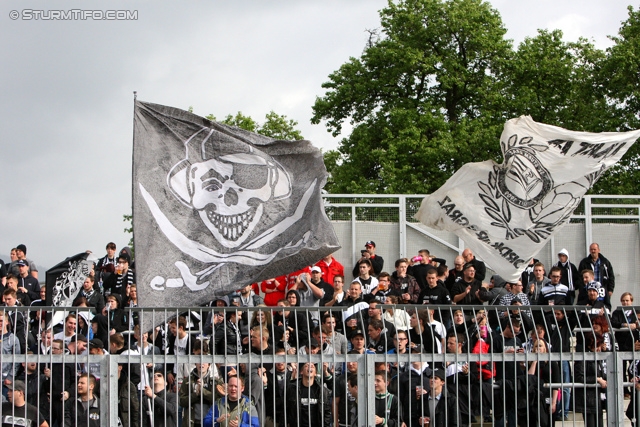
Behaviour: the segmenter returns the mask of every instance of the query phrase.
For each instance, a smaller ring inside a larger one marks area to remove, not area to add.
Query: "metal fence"
[[[348,271],[360,257],[360,252],[366,241],[372,240],[377,243],[376,253],[385,258],[385,271],[392,272],[395,259],[417,255],[419,249],[428,248],[432,255],[446,259],[452,266],[454,258],[465,248],[464,242],[452,233],[429,228],[413,219],[425,195],[328,195],[323,195],[325,202],[325,210],[334,227],[343,248],[333,255]],[[536,257],[548,267],[557,261],[557,252],[563,248],[568,250],[572,262],[577,265],[581,259],[588,255],[588,246],[594,242],[599,243],[602,254],[612,262],[615,273],[617,295],[635,290],[636,278],[640,276],[640,222],[640,196],[631,196],[592,195],[583,197],[569,223],[554,236]],[[618,301],[612,301],[615,307]]]
[[[611,317],[592,307],[567,306],[543,307],[493,306],[418,306],[363,303],[337,308],[253,307],[176,308],[159,310],[125,309],[124,314],[144,324],[158,325],[149,332],[148,345],[162,347],[155,351],[135,352],[146,336],[130,330],[112,334],[109,315],[103,349],[97,351],[90,338],[82,354],[53,353],[44,348],[60,343],[32,330],[24,337],[34,354],[22,354],[6,344],[12,341],[10,332],[2,336],[3,395],[11,401],[2,405],[2,417],[22,417],[11,405],[18,406],[20,370],[26,370],[24,395],[48,420],[49,425],[83,425],[170,426],[186,419],[181,425],[203,425],[209,411],[214,426],[232,426],[235,413],[225,402],[234,400],[238,377],[244,378],[244,393],[250,400],[243,405],[238,425],[283,426],[420,426],[427,417],[429,426],[472,425],[549,425],[551,401],[558,408],[570,408],[566,421],[558,411],[563,425],[589,425],[604,416],[611,427],[630,422],[624,411],[636,401],[636,360],[640,361],[636,314],[640,307],[624,307]],[[79,383],[84,372],[98,377],[99,410],[82,412],[80,399],[87,394]],[[102,319],[91,318],[88,325],[78,324],[73,333],[100,336]],[[20,307],[3,309],[10,326],[21,313],[27,320],[34,311]],[[67,337],[69,351],[83,350],[82,336]],[[444,392],[432,408],[430,398],[441,386]],[[91,310],[74,309],[85,318]]]

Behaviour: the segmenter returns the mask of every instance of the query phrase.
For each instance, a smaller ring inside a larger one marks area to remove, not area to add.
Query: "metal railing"
[[[140,322],[157,325],[149,332],[154,343],[166,347],[157,354],[118,350],[120,336],[127,347],[134,348],[138,333],[108,334],[102,354],[38,354],[46,339],[43,333],[32,342],[36,355],[4,351],[0,356],[3,372],[3,394],[14,396],[12,375],[4,375],[7,365],[14,372],[21,367],[34,372],[42,382],[27,377],[25,395],[31,399],[37,386],[35,405],[53,426],[66,418],[68,425],[168,425],[190,416],[198,426],[212,407],[220,407],[224,393],[230,400],[232,389],[226,387],[234,376],[244,376],[244,394],[250,397],[248,424],[253,413],[259,425],[322,426],[341,424],[352,426],[377,426],[376,416],[387,416],[386,425],[415,425],[423,417],[431,417],[431,425],[440,425],[436,417],[446,417],[444,426],[455,418],[455,425],[478,424],[500,424],[501,420],[515,419],[519,425],[546,425],[548,402],[556,390],[569,392],[573,423],[582,421],[581,409],[597,418],[605,412],[608,426],[621,425],[625,422],[625,389],[636,403],[635,372],[629,379],[624,365],[640,359],[634,344],[638,336],[627,327],[614,329],[609,316],[604,316],[607,352],[583,350],[595,339],[599,343],[593,324],[603,325],[580,306],[528,307],[500,306],[411,306],[382,304],[370,310],[367,306],[305,308],[295,307],[235,307],[148,309],[126,309],[128,316],[135,312]],[[92,372],[99,377],[99,416],[72,410],[83,393],[76,382],[82,372]],[[510,338],[509,332],[530,331],[537,325],[551,344],[551,352],[532,352],[530,347]],[[445,374],[445,412],[431,412],[429,394],[434,368]],[[378,315],[387,313],[395,311],[388,319],[402,319],[402,309],[408,313],[411,330],[404,337],[404,321],[384,323],[381,338],[375,339]],[[234,323],[239,317],[250,316],[255,323],[265,314],[264,328],[246,329],[242,322]],[[559,330],[565,325],[553,311],[563,314],[574,332],[569,343]],[[34,311],[26,307],[4,308],[9,318]],[[56,402],[54,392],[62,386],[69,395],[62,406]],[[402,352],[404,338],[419,346],[419,352]],[[174,347],[171,322],[177,318],[178,340]],[[394,398],[384,395],[384,389],[393,391],[399,411],[392,410]],[[562,376],[563,364],[571,367],[573,374],[569,379]],[[161,393],[155,374],[170,385]],[[54,377],[73,380],[69,385],[57,384]],[[349,351],[344,355],[341,331],[347,340]],[[72,350],[78,347],[78,334],[68,347]],[[223,414],[212,411],[212,417],[222,421]],[[263,345],[268,347],[260,354],[251,353]],[[308,364],[317,364],[317,377]],[[146,398],[146,385],[155,390]],[[570,351],[554,352],[560,348],[569,345]],[[396,334],[384,333],[397,325]],[[172,355],[171,347],[184,349]],[[551,371],[539,374],[541,365]],[[389,381],[381,390],[381,378]],[[555,406],[565,404],[564,395]],[[348,372],[354,375],[349,387]],[[233,338],[237,330],[240,345]],[[426,362],[427,370],[418,374]],[[129,380],[117,380],[125,374]],[[196,369],[209,364],[202,372]]]

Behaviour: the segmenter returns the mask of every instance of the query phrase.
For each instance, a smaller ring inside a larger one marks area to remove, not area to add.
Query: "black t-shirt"
[[[428,287],[422,291],[418,299],[418,304],[451,304],[451,299],[449,293],[446,288],[442,285],[439,284],[433,288]]]
[[[21,407],[14,407],[12,403],[8,402],[2,403],[2,412],[1,416],[2,422],[2,427],[10,427],[16,425],[30,427],[36,427],[41,425],[46,419],[35,406],[27,403]]]
[[[227,399],[227,403],[229,410],[229,412],[232,412],[238,405],[239,400],[234,401],[230,400]]]

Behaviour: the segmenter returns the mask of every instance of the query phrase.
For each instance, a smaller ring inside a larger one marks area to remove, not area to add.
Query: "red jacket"
[[[332,258],[332,262],[329,266],[323,259],[316,263],[315,266],[317,266],[321,269],[322,273],[322,280],[328,283],[333,287],[333,280],[336,275],[344,276],[344,269],[343,265],[338,262],[335,258]]]

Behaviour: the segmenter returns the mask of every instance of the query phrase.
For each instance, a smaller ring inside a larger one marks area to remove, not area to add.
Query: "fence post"
[[[102,357],[100,364],[100,411],[101,425],[106,426],[117,425],[118,413],[118,380],[117,376],[118,368],[117,356],[112,356],[107,354]]]
[[[622,425],[624,421],[624,393],[622,384],[624,383],[624,365],[622,357],[614,347],[611,352],[607,366],[607,390],[601,390],[607,394],[607,425],[612,427]]]
[[[399,258],[403,258],[406,257],[407,249],[406,245],[407,241],[406,213],[406,207],[407,199],[405,195],[400,195],[398,200],[399,204]]]
[[[352,259],[352,264],[355,265],[359,258],[356,248],[357,248],[356,223],[357,225],[356,210],[355,205],[351,207],[351,248],[353,260]]]
[[[592,219],[591,196],[584,196],[585,222],[585,228],[586,250],[586,254],[589,254],[589,247],[593,241],[592,232]]]
[[[375,362],[373,358],[363,354],[358,357],[358,397],[357,395],[358,418],[357,427],[367,427],[375,425],[368,420],[375,418],[375,397],[374,382]]]

